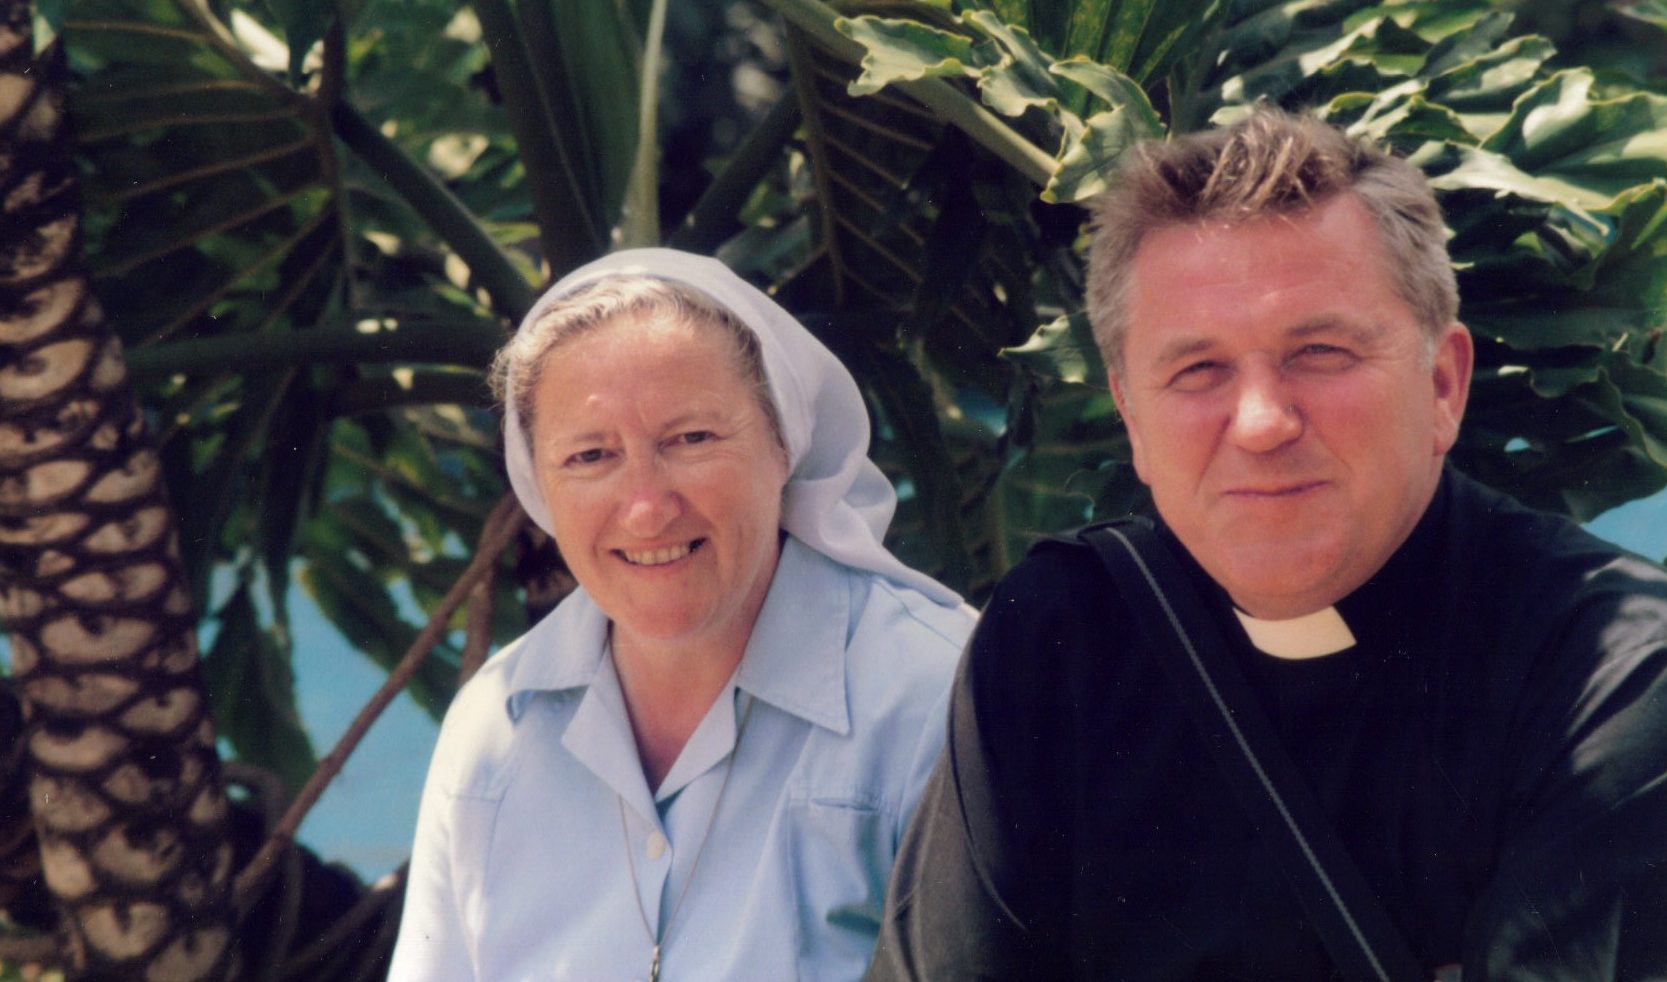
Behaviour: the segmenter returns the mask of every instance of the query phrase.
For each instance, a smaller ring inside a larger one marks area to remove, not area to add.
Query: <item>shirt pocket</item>
[[[893,815],[881,805],[880,795],[857,794],[797,796],[789,802],[787,830],[789,839],[787,856],[797,920],[799,978],[807,980],[849,980],[859,978],[871,957],[883,911],[886,886],[894,855]]]

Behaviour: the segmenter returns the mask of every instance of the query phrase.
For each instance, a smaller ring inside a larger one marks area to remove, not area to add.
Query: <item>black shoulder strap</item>
[[[1220,632],[1170,550],[1146,519],[1132,519],[1085,529],[1079,537],[1094,548],[1136,616],[1154,655],[1162,662],[1229,784],[1291,883],[1332,957],[1346,979],[1417,982],[1428,978],[1321,812],[1244,678],[1232,662]]]

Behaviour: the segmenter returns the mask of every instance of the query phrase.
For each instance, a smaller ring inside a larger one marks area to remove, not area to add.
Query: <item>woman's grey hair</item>
[[[652,313],[692,327],[719,329],[731,340],[740,369],[768,422],[776,443],[786,453],[779,412],[771,395],[759,339],[748,325],[693,286],[641,274],[621,274],[584,285],[558,300],[535,321],[522,327],[497,354],[490,370],[490,381],[495,398],[505,403],[505,411],[515,413],[523,431],[531,438],[537,433],[533,398],[548,359],[558,346],[625,315]],[[506,404],[512,393],[514,405]]]
[[[1133,261],[1144,235],[1160,227],[1216,219],[1240,222],[1262,217],[1302,213],[1341,192],[1353,192],[1372,216],[1392,285],[1426,331],[1427,348],[1432,351],[1441,331],[1457,317],[1459,292],[1446,248],[1446,229],[1437,203],[1419,168],[1366,141],[1350,136],[1313,117],[1261,105],[1237,123],[1164,142],[1153,141],[1128,151],[1110,189],[1093,202],[1092,238],[1088,268],[1087,306],[1096,341],[1111,373],[1121,376]]]

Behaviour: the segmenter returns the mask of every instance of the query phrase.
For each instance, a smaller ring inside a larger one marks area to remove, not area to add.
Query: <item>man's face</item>
[[[1246,613],[1265,618],[1296,617],[1329,606],[1371,578],[1408,535],[1430,500],[1462,417],[1472,360],[1469,334],[1456,322],[1443,330],[1432,351],[1413,313],[1392,289],[1371,217],[1353,194],[1344,192],[1302,213],[1232,224],[1216,222],[1162,227],[1146,235],[1134,258],[1122,371],[1112,390],[1130,433],[1136,470],[1152,491],[1158,510],[1193,556]]]

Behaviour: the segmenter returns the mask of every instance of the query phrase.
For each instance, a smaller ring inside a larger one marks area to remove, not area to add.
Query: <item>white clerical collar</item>
[[[1265,620],[1252,617],[1235,607],[1234,611],[1254,646],[1262,652],[1284,659],[1309,659],[1336,653],[1354,645],[1356,639],[1334,605],[1307,615],[1283,620]]]

